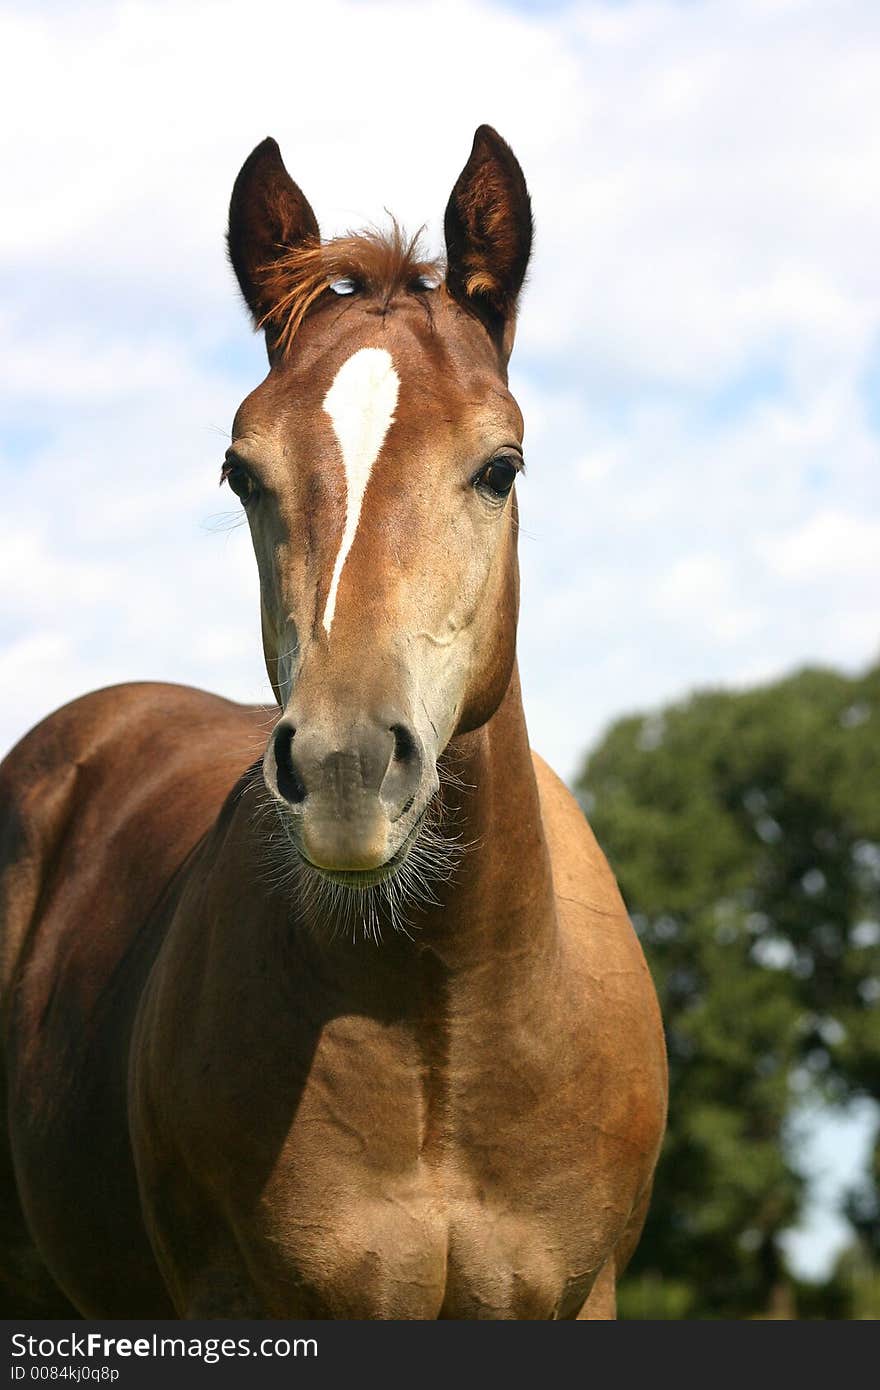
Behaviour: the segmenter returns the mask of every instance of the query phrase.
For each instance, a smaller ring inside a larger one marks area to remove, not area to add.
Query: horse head
[[[513,152],[491,128],[482,126],[445,210],[445,273],[398,230],[322,241],[314,211],[285,169],[277,143],[267,138],[244,163],[232,193],[228,239],[230,258],[254,322],[265,334],[270,371],[237,411],[222,476],[244,506],[259,567],[265,666],[282,711],[263,758],[265,783],[296,855],[313,874],[353,888],[373,885],[402,869],[417,842],[438,789],[438,761],[452,738],[485,724],[502,700],[513,670],[518,597],[515,482],[523,466],[523,422],[506,377],[519,294],[530,254],[532,226],[527,186]]]

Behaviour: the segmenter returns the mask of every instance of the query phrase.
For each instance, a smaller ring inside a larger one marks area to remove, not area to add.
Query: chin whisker
[[[362,886],[333,882],[305,862],[297,850],[283,806],[267,791],[259,763],[244,779],[241,794],[253,796],[252,823],[259,848],[261,880],[270,892],[288,900],[291,911],[311,930],[328,933],[331,941],[339,937],[381,945],[386,931],[413,939],[425,910],[442,905],[441,888],[453,880],[462,858],[475,844],[464,843],[453,827],[455,813],[444,804],[443,789],[449,784],[461,790],[462,785],[447,768],[440,771],[440,788],[427,808],[405,859],[394,873],[372,885]]]

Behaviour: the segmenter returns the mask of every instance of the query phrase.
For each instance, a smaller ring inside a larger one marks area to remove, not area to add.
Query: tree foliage
[[[667,1032],[671,1096],[669,1128],[648,1225],[621,1297],[623,1311],[636,1316],[742,1316],[762,1314],[790,1286],[778,1236],[796,1221],[805,1195],[796,1159],[796,1120],[799,1103],[817,1095],[833,1106],[859,1095],[880,1096],[880,671],[879,665],[857,678],[813,668],[771,685],[740,692],[704,692],[654,713],[621,719],[585,762],[576,790],[618,877],[657,984]],[[877,1175],[869,1173],[848,1206],[858,1240],[876,1258],[880,1251]]]

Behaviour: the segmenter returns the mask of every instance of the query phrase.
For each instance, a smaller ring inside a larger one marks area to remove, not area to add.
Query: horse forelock
[[[430,292],[425,280],[436,281],[443,277],[443,262],[422,255],[419,232],[409,237],[396,221],[386,230],[371,229],[322,242],[308,240],[283,252],[257,272],[269,308],[257,326],[269,330],[282,357],[288,352],[296,334],[307,314],[335,296],[334,283],[349,281],[352,294],[375,301],[385,310],[396,296],[405,295],[426,299]]]

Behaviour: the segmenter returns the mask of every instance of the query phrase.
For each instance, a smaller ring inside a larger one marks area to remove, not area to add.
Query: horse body
[[[9,1246],[7,1295],[26,1307],[63,1308],[55,1284],[88,1316],[161,1315],[545,1317],[578,1313],[609,1253],[622,1245],[650,1181],[662,1115],[662,1041],[645,967],[609,872],[569,796],[540,762],[533,786],[560,857],[549,885],[546,841],[527,816],[494,861],[472,861],[454,931],[438,907],[415,941],[335,943],[293,925],[282,896],[261,893],[260,833],[245,777],[266,716],[194,691],[148,685],[117,688],[76,702],[33,732],[4,765],[3,789],[28,831],[7,853],[17,886],[6,903],[10,1142],[25,1219]],[[189,735],[195,722],[226,750],[222,764],[195,765]],[[468,777],[478,774],[496,731],[487,727],[461,755]],[[494,808],[473,805],[474,831],[486,833]],[[58,763],[76,770],[60,796],[55,785]],[[511,790],[502,785],[493,798],[505,807]]]
[[[300,316],[296,361],[288,361],[284,327],[269,335],[271,375],[238,413],[230,471],[246,506],[260,566],[267,667],[281,705],[263,760],[267,714],[181,687],[140,685],[102,691],[66,707],[28,735],[0,768],[5,1055],[10,1147],[0,1159],[0,1276],[11,1310],[39,1315],[160,1316],[551,1318],[613,1316],[615,1280],[640,1233],[665,1117],[665,1056],[655,993],[612,876],[575,802],[528,746],[512,644],[517,606],[512,484],[521,421],[497,368],[511,341],[510,303],[484,294],[498,261],[483,268],[478,311],[453,294],[477,254],[447,213],[448,293],[432,307],[417,293]],[[282,220],[269,244],[312,232],[313,214],[263,145],[235,185],[230,236],[234,265],[252,308],[266,317],[262,218]],[[352,941],[339,902],[362,904],[404,875],[436,804],[469,849],[405,917],[384,897]],[[456,187],[463,224],[488,188],[494,210],[518,189],[508,149],[489,131]],[[526,265],[495,219],[514,295]],[[346,506],[326,486],[342,452]],[[451,575],[439,568],[454,539],[461,553]],[[440,486],[406,489],[419,467]]]

